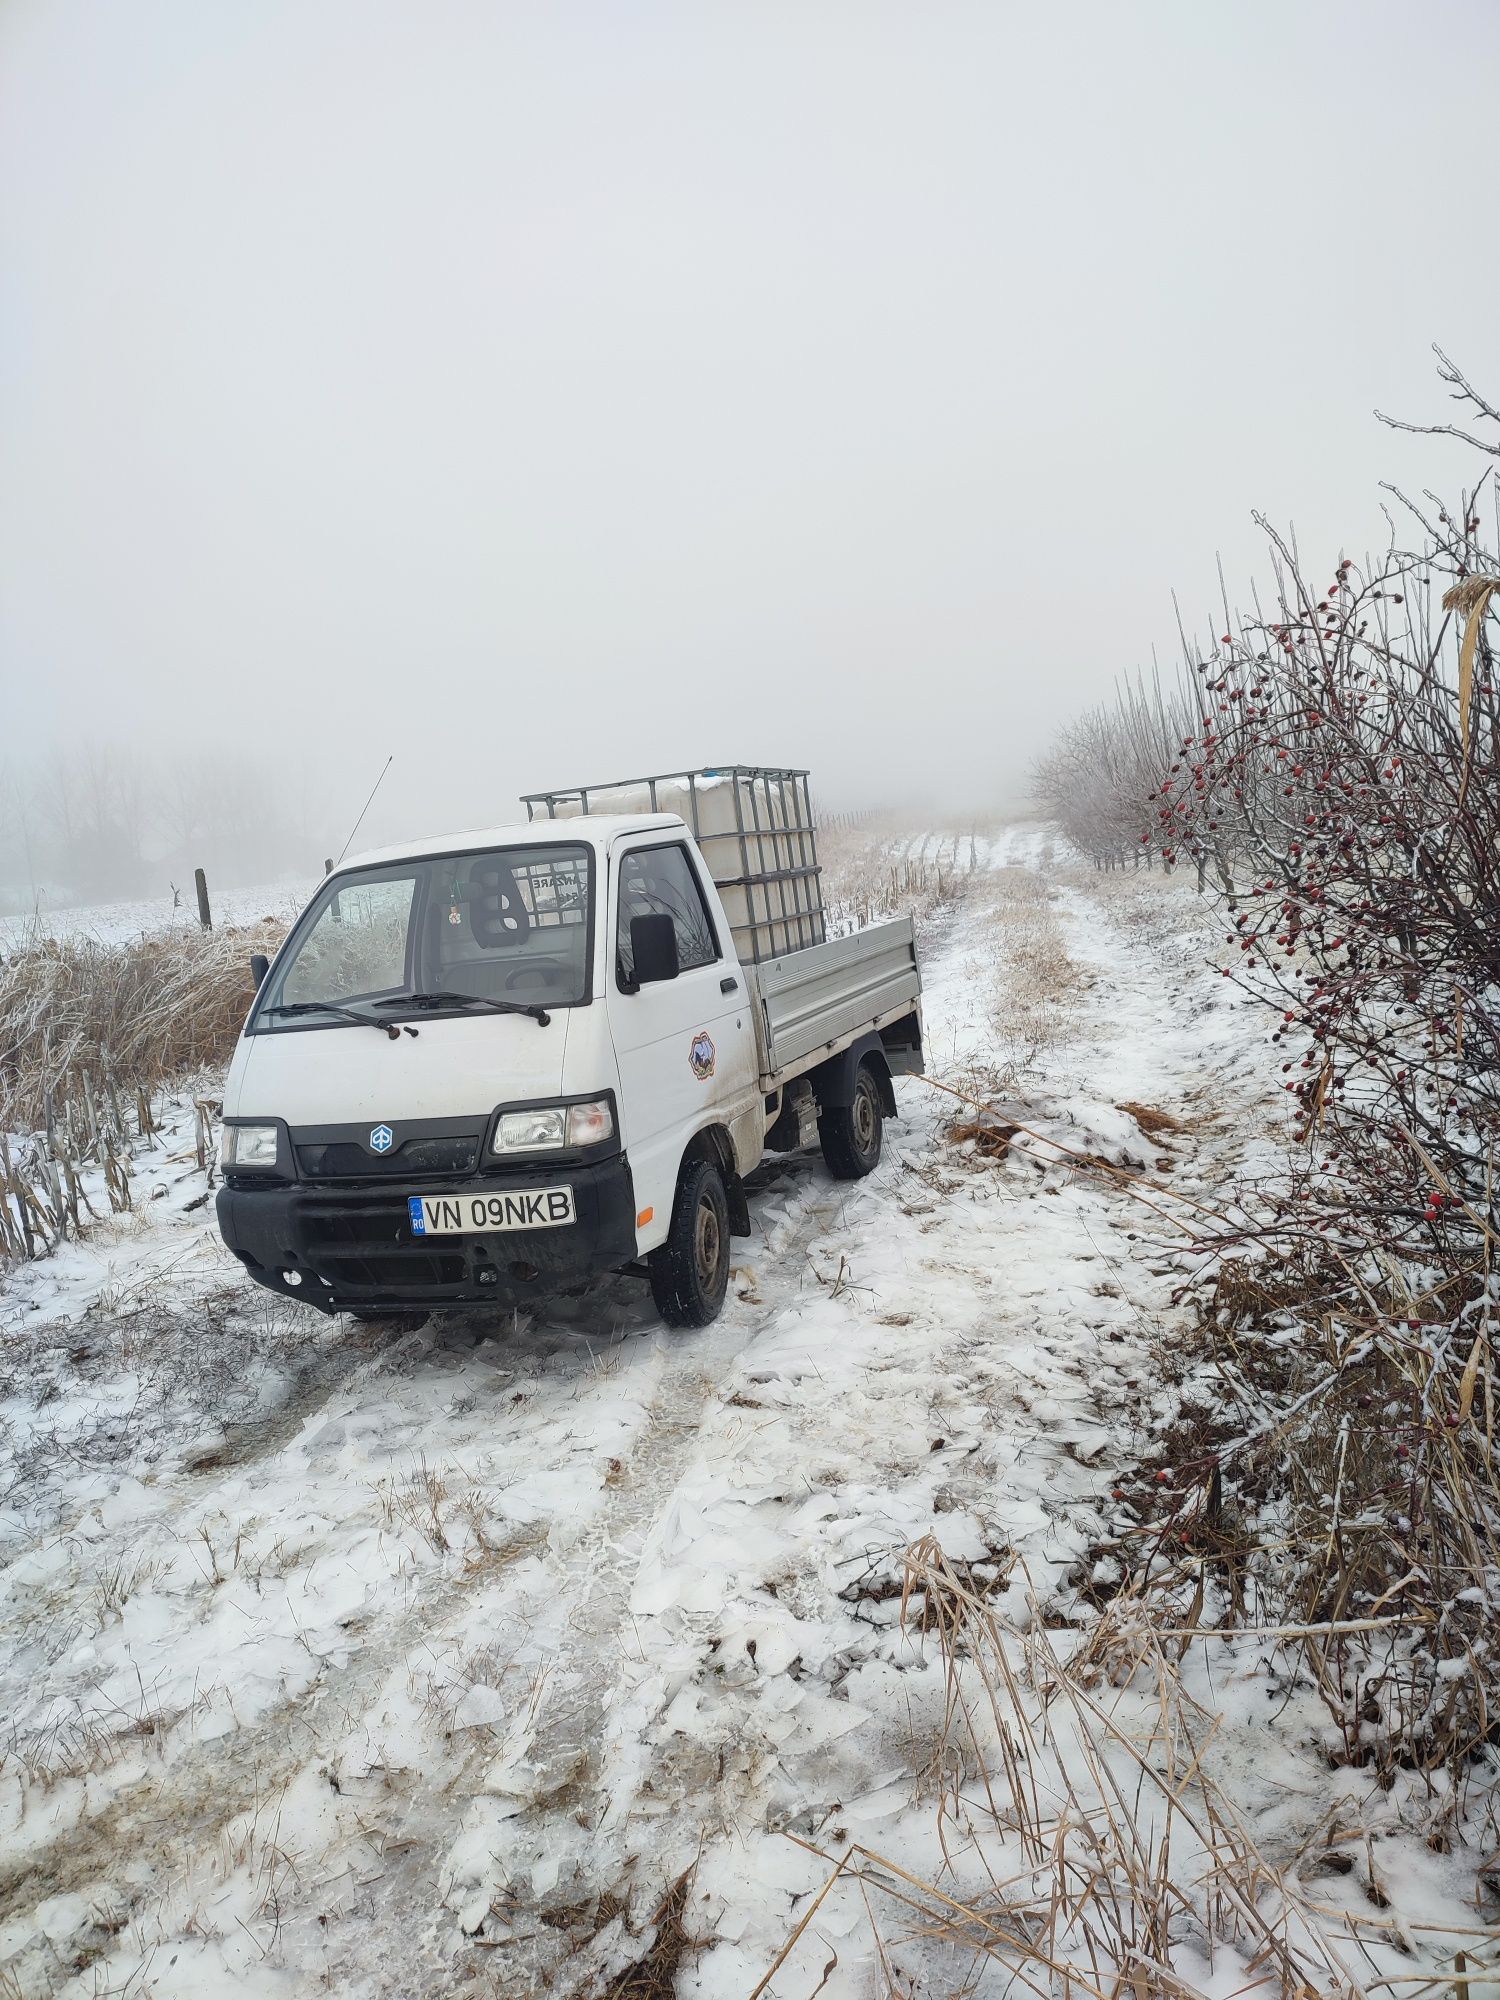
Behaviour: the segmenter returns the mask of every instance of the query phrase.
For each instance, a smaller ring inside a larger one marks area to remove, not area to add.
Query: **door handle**
[[[721,977],[720,986],[721,993],[726,994],[736,991],[739,983],[736,978],[731,976]]]

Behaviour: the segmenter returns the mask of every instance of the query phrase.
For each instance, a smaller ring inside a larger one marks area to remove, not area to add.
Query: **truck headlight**
[[[607,1140],[614,1131],[611,1107],[607,1098],[565,1106],[548,1106],[500,1114],[491,1151],[497,1154],[511,1154],[592,1146]]]
[[[224,1169],[273,1168],[277,1165],[279,1138],[278,1126],[269,1124],[226,1125],[221,1130],[220,1163]]]
[[[504,1153],[556,1149],[565,1146],[566,1118],[562,1107],[545,1107],[530,1110],[504,1113],[499,1120],[495,1138],[494,1151]]]

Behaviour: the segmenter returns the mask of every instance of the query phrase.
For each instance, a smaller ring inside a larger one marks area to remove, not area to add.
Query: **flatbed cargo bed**
[[[853,1043],[860,1036],[912,1015],[919,1002],[921,988],[913,920],[901,918],[742,968],[752,997],[762,1087],[769,1093]]]

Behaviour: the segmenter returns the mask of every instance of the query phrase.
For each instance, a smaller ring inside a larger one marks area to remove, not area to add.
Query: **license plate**
[[[410,1225],[413,1235],[472,1234],[536,1229],[566,1225],[576,1221],[572,1186],[490,1193],[482,1192],[427,1197],[418,1195],[408,1197]]]

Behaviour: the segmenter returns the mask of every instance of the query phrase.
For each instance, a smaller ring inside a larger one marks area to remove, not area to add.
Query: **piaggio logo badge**
[[[394,1143],[394,1136],[391,1126],[381,1123],[371,1130],[368,1143],[371,1150],[382,1156],[390,1151]]]
[[[716,1051],[714,1042],[707,1031],[698,1031],[690,1045],[689,1059],[694,1075],[700,1080],[706,1080],[714,1074],[716,1063]]]

